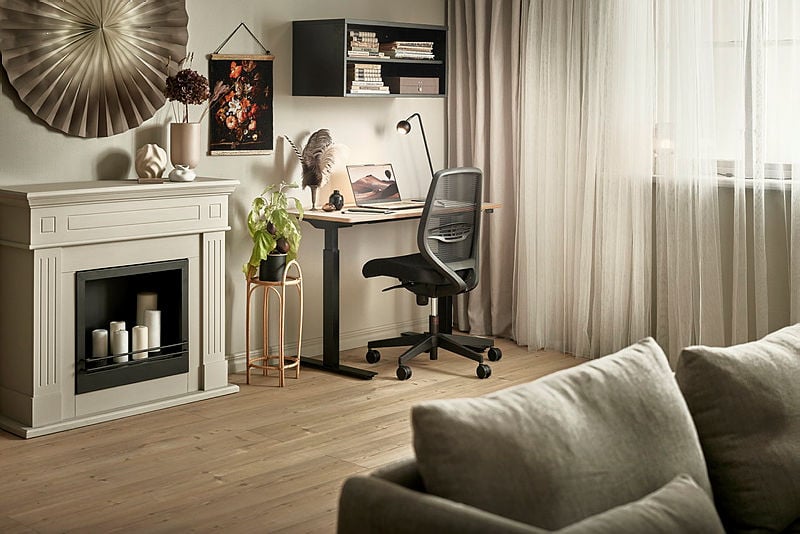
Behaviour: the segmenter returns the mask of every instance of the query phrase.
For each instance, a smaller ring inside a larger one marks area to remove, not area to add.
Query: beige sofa
[[[690,347],[683,350],[673,375],[661,348],[650,338],[614,354],[534,381],[479,398],[427,402],[412,408],[415,457],[370,474],[347,479],[341,494],[338,525],[339,533],[446,533],[545,532],[638,533],[789,532],[800,532],[800,324],[780,330],[758,341],[728,348]]]

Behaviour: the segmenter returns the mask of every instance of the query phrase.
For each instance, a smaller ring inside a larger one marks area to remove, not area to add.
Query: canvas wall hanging
[[[270,154],[273,149],[273,63],[274,57],[250,31],[242,22],[209,58],[209,79],[212,95],[209,116],[209,154],[214,155],[237,155]],[[236,32],[243,27],[258,44],[265,53],[260,55],[244,54],[220,54],[219,52]]]

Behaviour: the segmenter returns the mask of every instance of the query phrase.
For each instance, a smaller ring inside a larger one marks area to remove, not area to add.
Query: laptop
[[[402,199],[391,163],[380,164],[348,165],[346,167],[356,205],[361,208],[370,208],[387,210],[419,208],[424,206],[424,200],[416,199]]]

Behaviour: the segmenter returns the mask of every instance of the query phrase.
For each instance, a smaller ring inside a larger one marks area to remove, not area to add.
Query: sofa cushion
[[[558,531],[562,534],[578,534],[582,533],[603,534],[637,534],[645,532],[651,534],[724,534],[724,530],[710,497],[688,475],[679,475],[665,486],[635,502],[620,506],[583,520]]]
[[[689,475],[710,495],[705,463],[690,415],[660,347],[650,337],[615,354],[480,398],[428,401],[412,408],[414,445],[421,475],[428,492],[543,528],[556,529],[620,505],[645,497],[683,472]]]
[[[731,531],[782,531],[800,519],[800,324],[775,332],[758,341],[726,348],[688,347],[682,351],[676,369],[676,376],[694,419],[707,462],[717,508],[726,528]]]
[[[337,530],[339,534],[362,533],[400,534],[426,532],[462,534],[497,532],[520,534],[544,534],[551,532],[479,509],[414,490],[402,482],[416,483],[416,470],[412,462],[377,471],[369,476],[360,475],[349,478],[343,486],[339,505]],[[665,486],[637,501],[614,508],[557,531],[562,534],[638,534],[645,532],[652,534],[724,534],[722,526],[709,496],[688,475],[680,475]]]

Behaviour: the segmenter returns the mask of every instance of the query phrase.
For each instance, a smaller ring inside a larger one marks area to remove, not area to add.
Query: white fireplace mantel
[[[0,188],[0,427],[23,437],[32,437],[236,392],[238,387],[228,383],[225,355],[225,233],[228,227],[228,199],[239,181],[199,177],[195,182],[140,185],[132,181],[99,181],[12,186]],[[75,394],[75,275],[78,271],[169,260],[189,259],[189,372],[82,394]]]

